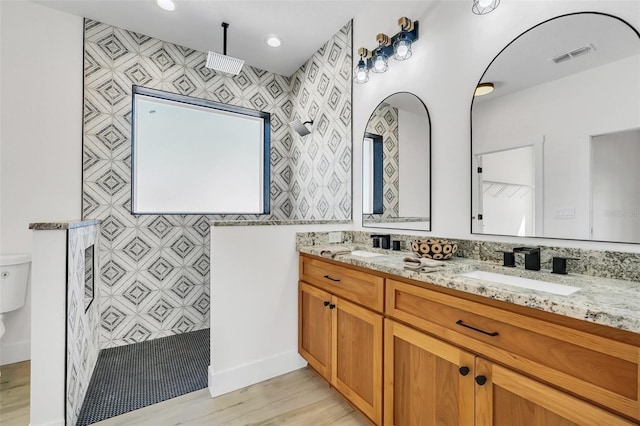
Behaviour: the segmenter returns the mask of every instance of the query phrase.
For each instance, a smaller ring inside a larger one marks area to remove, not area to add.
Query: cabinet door
[[[478,426],[579,426],[599,426],[608,425],[612,426],[631,425],[635,424],[591,404],[481,358],[476,358],[476,413]]]
[[[333,310],[333,362],[332,382],[335,387],[339,391],[376,424],[381,424],[382,416],[382,358],[383,316],[336,297],[336,306]]]
[[[330,306],[332,306],[330,294],[300,281],[298,304],[299,304],[298,349],[301,356],[306,359],[310,366],[327,380],[331,380],[331,346],[332,342],[331,335],[332,329],[331,324],[332,318]]]
[[[385,348],[385,366],[384,371],[385,389],[384,402],[384,425],[413,426],[435,425],[442,426],[474,425],[474,355],[403,325],[387,319],[384,324]]]

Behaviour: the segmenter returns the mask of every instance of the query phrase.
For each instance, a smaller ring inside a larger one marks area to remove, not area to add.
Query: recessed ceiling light
[[[175,5],[172,0],[156,0],[157,5],[163,9],[168,11],[172,11],[175,10]]]
[[[494,84],[492,83],[480,83],[475,90],[474,96],[481,96],[486,95],[490,93],[494,90]]]
[[[270,36],[266,41],[269,46],[273,47],[277,47],[281,46],[282,43],[280,39],[276,36]]]

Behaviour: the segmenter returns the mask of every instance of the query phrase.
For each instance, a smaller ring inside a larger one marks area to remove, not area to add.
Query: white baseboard
[[[65,423],[64,420],[60,420],[58,421],[50,422],[37,424],[31,423],[29,423],[29,426],[64,426]]]
[[[218,372],[214,372],[210,365],[208,369],[208,375],[209,391],[212,397],[215,397],[280,375],[305,367],[308,363],[295,351],[280,354],[236,367]]]
[[[23,341],[19,342],[5,344],[1,344],[0,349],[0,365],[10,364],[27,360],[31,359],[31,341]]]

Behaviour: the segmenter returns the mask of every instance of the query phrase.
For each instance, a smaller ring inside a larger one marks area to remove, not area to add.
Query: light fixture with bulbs
[[[473,0],[473,4],[472,9],[473,13],[480,15],[488,14],[497,8],[500,4],[500,0]]]
[[[361,48],[357,51],[360,58],[354,70],[354,76],[353,81],[359,84],[366,83],[369,79],[369,71],[377,73],[383,73],[387,71],[389,66],[388,61],[390,57],[400,61],[410,58],[412,54],[411,49],[412,44],[418,40],[418,22],[402,17],[397,21],[401,31],[392,37],[380,33],[376,37],[379,46],[372,50]]]
[[[485,83],[482,83],[478,84],[475,90],[474,95],[475,97],[480,96],[486,95],[494,91],[494,84],[489,82]]]
[[[369,79],[368,70],[369,72],[369,66],[367,62],[368,60],[365,61],[364,57],[365,55],[363,51],[367,50],[361,47],[358,52],[360,56],[360,59],[354,71],[354,82],[360,84],[366,83]]]
[[[390,38],[386,35],[381,33],[382,34],[378,34],[376,38],[379,44],[379,48],[375,49],[373,54],[371,58],[372,64],[371,71],[377,73],[385,73],[388,69],[388,55],[386,51],[385,53],[385,48],[391,44]]]

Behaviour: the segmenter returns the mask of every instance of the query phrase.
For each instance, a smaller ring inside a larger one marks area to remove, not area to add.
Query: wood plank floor
[[[205,425],[211,426],[220,425],[315,425],[358,426],[371,424],[366,418],[356,411],[323,380],[307,367],[234,392],[211,399],[207,389],[195,392],[96,423],[101,426],[134,425],[151,425],[155,426],[186,425],[192,426]],[[29,422],[29,397],[30,361],[0,367],[0,426],[27,426]]]
[[[307,367],[234,392],[211,399],[207,389],[192,393],[96,423],[101,426],[134,425],[152,425],[156,426],[185,425],[193,426],[204,425],[260,425],[264,426],[285,424],[292,425],[315,425],[359,426],[371,424],[366,418],[356,411],[324,381]]]
[[[5,426],[25,426],[29,424],[30,372],[30,361],[16,363],[0,366],[0,425]]]

